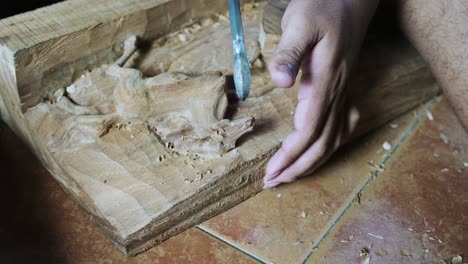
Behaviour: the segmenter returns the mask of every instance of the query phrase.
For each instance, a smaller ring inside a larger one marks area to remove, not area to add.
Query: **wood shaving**
[[[444,133],[440,133],[440,137],[445,144],[448,144],[449,143],[449,139],[448,138]]]
[[[379,235],[377,235],[370,233],[367,234],[378,239],[382,240],[385,238]]]
[[[307,213],[304,211],[301,212],[301,217],[306,218],[307,217]]]
[[[399,127],[399,125],[395,123],[391,123],[388,125],[392,128],[394,128],[394,129]]]
[[[277,198],[281,198],[282,196],[281,192],[280,194],[279,192],[276,196]]]
[[[444,173],[446,172],[449,172],[449,169],[448,168],[444,168],[439,171]]]

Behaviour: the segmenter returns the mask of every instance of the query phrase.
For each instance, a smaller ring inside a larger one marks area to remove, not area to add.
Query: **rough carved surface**
[[[163,37],[165,45],[161,50],[172,50],[182,58],[174,62],[190,65],[190,61],[210,64],[206,72],[190,70],[186,73],[165,68],[168,72],[147,72],[142,66],[156,48],[147,50],[135,46],[143,44],[133,36],[125,42],[123,55],[112,65],[104,65],[84,74],[64,89],[58,89],[43,102],[30,109],[24,114],[41,139],[63,167],[94,200],[98,208],[117,231],[120,238],[116,242],[126,249],[124,240],[137,234],[156,218],[165,216],[167,210],[198,193],[200,188],[217,180],[244,161],[257,157],[255,143],[242,151],[236,148],[236,141],[244,134],[251,131],[255,123],[255,118],[264,115],[249,111],[250,107],[262,107],[254,97],[241,109],[240,105],[228,105],[226,76],[220,72],[229,73],[230,54],[218,45],[230,45],[229,42],[204,42],[197,56],[183,56],[170,46],[173,38],[181,39],[179,33]],[[202,39],[222,39],[229,30],[229,24],[218,16],[204,19],[205,28],[200,28],[197,36]],[[260,60],[253,67],[255,71],[253,95],[263,95],[273,90],[274,86],[266,85],[267,74],[263,64]],[[258,30],[259,8],[253,8],[247,15],[251,20],[245,19],[246,26]],[[259,57],[259,46],[251,35],[251,58],[252,63]],[[222,188],[236,188],[246,184],[253,178],[243,177]],[[269,149],[274,148],[278,141],[269,142]],[[187,204],[189,209],[201,211],[195,206]],[[217,60],[202,62],[211,56]],[[243,139],[239,145],[244,145],[250,141]],[[192,41],[183,44],[191,48]],[[264,118],[259,128],[265,128]],[[199,64],[194,63],[196,69],[201,69]],[[241,196],[227,199],[240,200]],[[203,199],[214,199],[211,195]],[[197,22],[188,27],[193,29]]]

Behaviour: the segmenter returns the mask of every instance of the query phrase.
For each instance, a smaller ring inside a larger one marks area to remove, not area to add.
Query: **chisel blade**
[[[240,100],[244,101],[248,96],[250,88],[251,82],[251,73],[249,64],[246,53],[243,33],[241,13],[240,8],[240,4],[239,0],[228,0],[231,31],[233,48],[233,59],[234,63],[233,72],[233,77],[237,95]]]

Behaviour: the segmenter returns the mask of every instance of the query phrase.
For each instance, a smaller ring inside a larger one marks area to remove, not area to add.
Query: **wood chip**
[[[76,88],[75,84],[72,84],[72,85],[66,88],[66,92],[69,94],[73,94],[75,92]]]
[[[400,255],[407,257],[412,256],[411,253],[410,254],[407,250],[403,249],[400,249]]]
[[[426,110],[426,114],[427,118],[431,121],[435,120],[434,119],[433,115],[430,111]]]
[[[280,194],[279,192],[276,196],[277,198],[281,198],[282,196],[281,192]]]
[[[399,125],[395,123],[391,123],[388,125],[392,128],[398,128],[399,126]]]
[[[383,148],[388,151],[389,150],[392,148],[391,144],[387,141],[386,140],[383,144]]]
[[[445,144],[448,144],[449,143],[449,139],[448,138],[444,133],[440,133],[440,137]]]
[[[306,218],[307,217],[307,213],[304,211],[301,212],[301,217]]]
[[[386,250],[382,248],[380,248],[375,251],[376,255],[381,256],[387,255],[388,254]]]
[[[453,258],[452,257],[451,263],[454,264],[463,264],[463,257],[459,255],[457,256]]]
[[[364,260],[368,258],[370,252],[368,248],[361,248],[358,252],[359,258],[360,256],[362,260]]]

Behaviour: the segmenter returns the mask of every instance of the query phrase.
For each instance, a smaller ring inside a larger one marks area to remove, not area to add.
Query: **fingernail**
[[[287,74],[290,78],[294,80],[295,78],[295,71],[292,65],[290,64],[282,64],[277,67],[278,70]]]
[[[266,182],[263,187],[264,190],[272,188],[280,184],[279,182]]]

